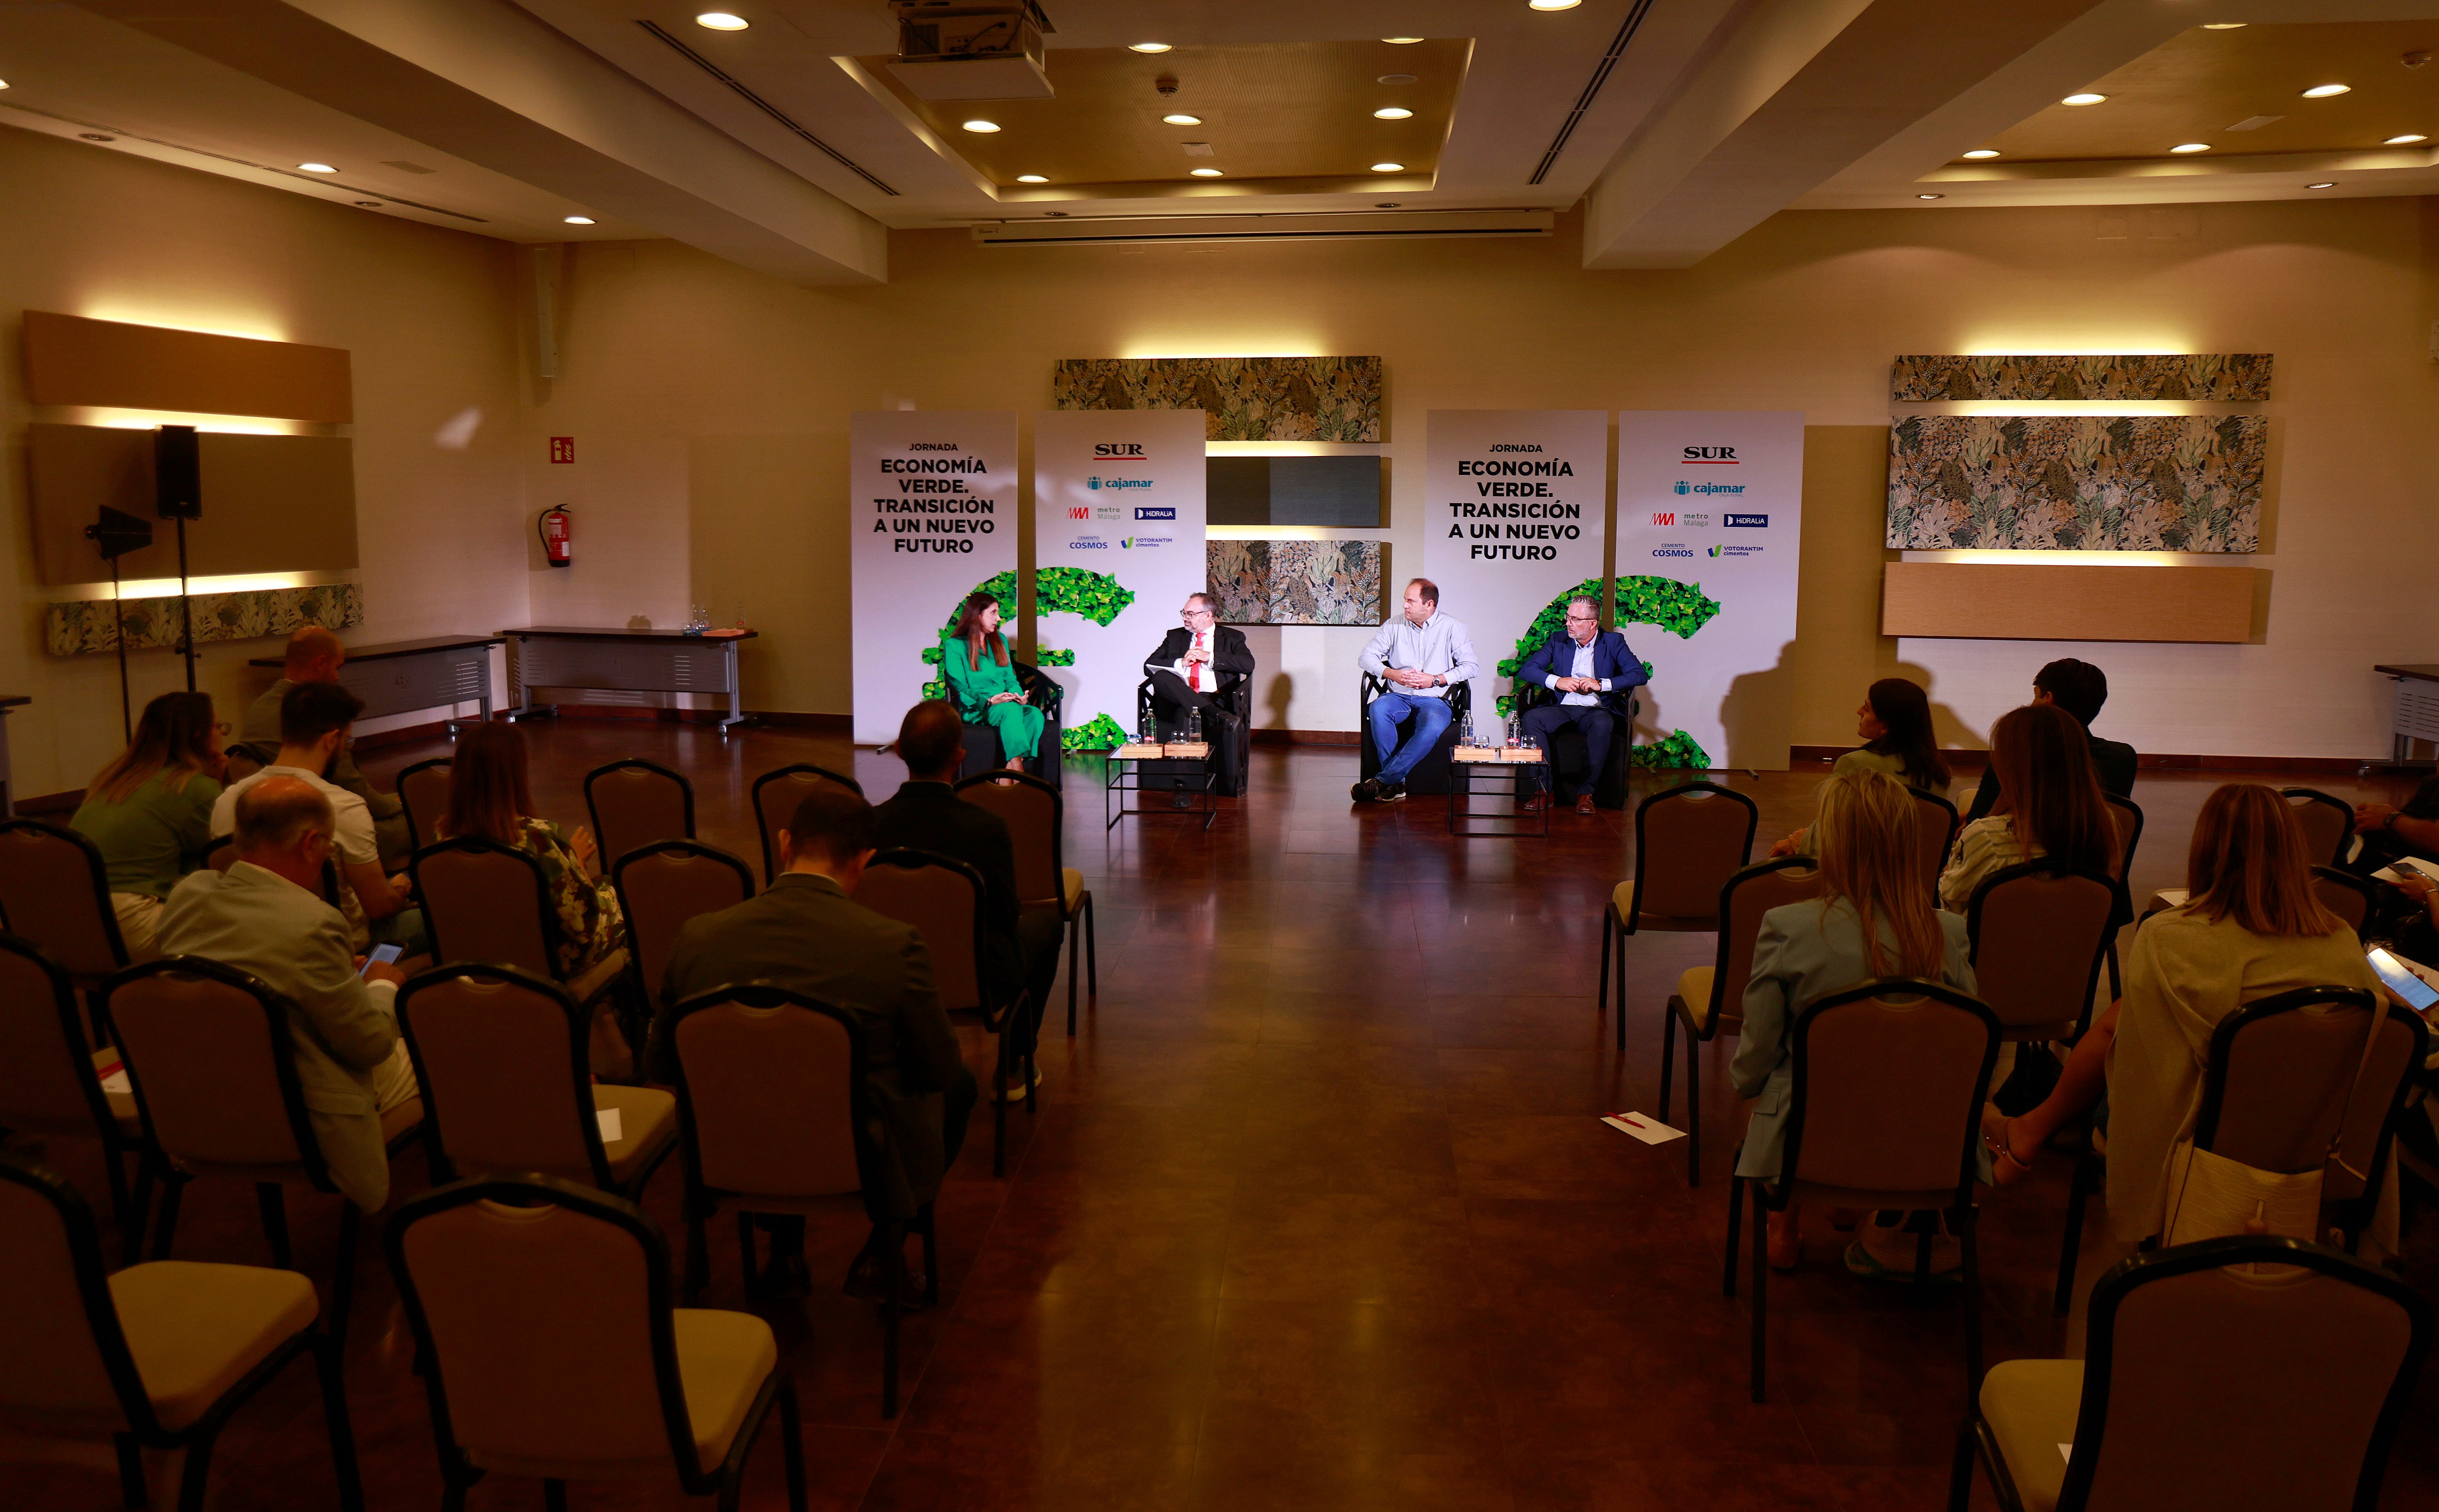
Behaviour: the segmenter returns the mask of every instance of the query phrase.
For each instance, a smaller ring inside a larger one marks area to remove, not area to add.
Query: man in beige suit
[[[334,816],[326,796],[302,778],[281,775],[255,782],[239,797],[235,811],[236,860],[224,874],[205,868],[187,877],[172,891],[161,916],[158,939],[162,955],[199,955],[251,974],[289,1000],[295,1066],[324,1161],[338,1188],[366,1213],[382,1208],[387,1198],[389,1173],[380,1114],[418,1095],[412,1065],[391,1005],[404,973],[389,964],[373,964],[359,977],[346,920],[318,896],[322,868],[333,844]]]

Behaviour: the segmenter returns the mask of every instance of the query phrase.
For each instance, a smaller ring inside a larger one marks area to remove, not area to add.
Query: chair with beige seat
[[[2205,1240],[2126,1259],[2092,1289],[2084,1360],[2016,1359],[1992,1366],[1957,1439],[1949,1503],[1951,1512],[1967,1508],[1977,1457],[2003,1512],[2100,1512],[2104,1509],[2210,1508],[2210,1512],[2370,1512],[2378,1505],[2385,1464],[2431,1341],[2433,1307],[2405,1282],[2336,1251],[2286,1237],[2251,1236]]]
[[[107,1275],[94,1218],[81,1197],[57,1172],[0,1154],[0,1291],[9,1299],[0,1315],[0,1425],[38,1438],[113,1444],[126,1506],[149,1504],[141,1450],[184,1451],[179,1512],[204,1512],[213,1444],[230,1417],[299,1354],[315,1361],[343,1512],[360,1512],[363,1499],[341,1378],[341,1343],[314,1329],[318,1305],[310,1280],[286,1270],[172,1261],[134,1265]]]
[[[1816,1211],[1834,1208],[1947,1213],[1961,1245],[1967,1393],[1982,1379],[1980,1282],[1972,1195],[1980,1162],[1980,1120],[2001,1041],[2001,1024],[1986,1005],[1938,983],[1887,977],[1826,995],[1800,1009],[1791,1029],[1792,1081],[1780,1173],[1771,1179],[1732,1178],[1723,1290],[1734,1296],[1743,1187],[1752,1186],[1751,1389],[1754,1401],[1764,1400],[1766,1348],[1766,1213],[1800,1203]],[[1915,1281],[1929,1283],[1932,1236],[1927,1229],[1918,1243]]]
[[[153,1175],[133,1094],[106,1090],[102,1074],[121,1058],[116,1050],[92,1050],[68,974],[23,937],[0,933],[0,1130],[53,1139],[96,1140],[101,1146],[107,1185],[126,1263],[138,1259]],[[123,1162],[131,1153],[138,1162],[132,1199]]]
[[[1670,1116],[1675,1033],[1682,1022],[1686,1035],[1687,1169],[1689,1185],[1700,1185],[1701,1045],[1712,1042],[1723,1030],[1741,1028],[1741,1008],[1762,917],[1770,909],[1817,897],[1820,883],[1819,868],[1809,857],[1792,856],[1761,863],[1736,872],[1722,889],[1717,911],[1721,921],[1715,964],[1685,969],[1666,1005],[1657,1115],[1665,1124]]]
[[[1976,888],[1967,904],[1967,933],[1979,996],[1999,1019],[2004,1041],[2016,1042],[2077,1040],[2090,1024],[2096,987],[2114,922],[2126,910],[2122,890],[2114,879],[2100,873],[2075,870],[2057,861],[2039,859],[2002,869]]]
[[[870,1174],[890,1159],[885,1122],[858,1109],[858,1089],[863,1086],[863,1046],[843,1010],[776,987],[739,985],[698,995],[672,1009],[670,1033],[678,1069],[687,1186],[687,1241],[685,1294],[689,1302],[700,1296],[709,1271],[705,1225],[723,1205],[736,1210],[747,1297],[756,1296],[755,1216],[866,1217],[876,1205],[864,1194],[887,1186]],[[899,1408],[899,1313],[905,1300],[904,1236],[909,1230],[922,1236],[927,1304],[938,1299],[934,1214],[927,1202],[907,1221],[875,1218],[874,1245],[887,1267],[889,1299],[883,1302],[883,1416],[894,1417]]]
[[[1024,909],[1055,910],[1066,933],[1068,987],[1067,1034],[1076,1033],[1077,990],[1077,946],[1080,935],[1088,994],[1097,1001],[1097,971],[1093,895],[1083,884],[1082,873],[1063,864],[1063,800],[1056,786],[1028,774],[1003,770],[961,779],[954,787],[960,798],[999,816],[1009,829],[1013,845],[1019,895]]]
[[[582,789],[604,868],[640,846],[666,841],[692,841],[695,837],[694,792],[685,775],[655,762],[631,757],[597,768],[586,775]]]
[[[609,1000],[630,967],[628,950],[618,947],[573,977],[561,978],[556,969],[562,929],[541,861],[527,852],[479,837],[462,836],[438,841],[417,850],[408,866],[423,909],[435,965],[473,964],[507,966],[561,986],[597,1020],[610,1014]],[[605,1026],[595,1028],[590,1066],[606,1076],[624,1080],[632,1074],[632,1047],[641,1031],[632,1021],[621,1027],[623,1042],[613,1041]]]
[[[92,840],[75,830],[30,818],[0,821],[0,926],[29,941],[65,970],[89,1005],[103,982],[129,964],[132,956],[121,935],[110,892],[105,861]],[[97,1013],[89,1016],[97,1042],[107,1041],[107,1027]]]
[[[642,1086],[594,1083],[588,1070],[589,1013],[558,986],[512,969],[459,964],[422,972],[400,988],[395,1005],[425,1099],[424,1133],[440,1181],[483,1174],[535,1172],[587,1183],[635,1201],[677,1143],[677,1101],[671,1094]]]
[[[760,841],[766,887],[776,877],[779,861],[777,834],[792,822],[797,806],[808,792],[826,784],[842,787],[862,797],[863,789],[853,776],[810,763],[793,763],[760,774],[752,785],[751,797]]]
[[[447,814],[454,762],[450,757],[436,757],[412,764],[398,773],[396,790],[415,845],[419,847],[442,839],[438,827]]]
[[[774,1404],[779,1414],[790,1512],[807,1508],[797,1398],[769,1325],[748,1313],[673,1307],[667,1243],[656,1224],[631,1201],[549,1177],[468,1179],[420,1195],[403,1204],[387,1227],[386,1248],[422,1365],[444,1485],[443,1512],[461,1512],[472,1487],[488,1473],[542,1478],[551,1512],[565,1512],[567,1481],[673,1481],[691,1496],[718,1495],[721,1512],[738,1507],[746,1460]]]
[[[362,1213],[342,1195],[324,1160],[295,1065],[291,1024],[301,1014],[259,980],[222,964],[193,956],[172,956],[134,967],[115,977],[102,994],[103,1010],[117,1032],[146,1138],[161,1158],[165,1189],[151,1247],[154,1260],[169,1258],[184,1187],[197,1179],[233,1179],[254,1184],[275,1264],[284,1270],[292,1264],[283,1189],[294,1183],[342,1198],[338,1250],[328,1327],[334,1338],[345,1340]],[[423,1106],[418,1096],[382,1114],[383,1141],[392,1157],[419,1130]]]
[[[694,841],[671,840],[645,845],[619,856],[609,871],[628,927],[635,989],[644,1003],[660,1011],[669,1007],[660,997],[671,948],[684,924],[698,916],[732,907],[756,896],[751,869],[735,855]]]
[[[1630,881],[1615,885],[1602,920],[1601,972],[1595,1005],[1614,1014],[1617,1051],[1624,1052],[1625,940],[1642,931],[1712,933],[1720,929],[1719,902],[1730,877],[1748,864],[1759,810],[1752,798],[1718,784],[1693,781],[1647,796],[1636,809],[1634,871]]]

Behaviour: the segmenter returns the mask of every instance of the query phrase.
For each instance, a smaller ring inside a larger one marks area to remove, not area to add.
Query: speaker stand
[[[114,640],[116,647],[121,684],[123,740],[132,746],[132,700],[122,603],[120,596],[120,578],[117,560],[115,556],[110,559],[113,592]]]
[[[188,565],[186,519],[182,514],[176,520],[179,562],[180,600],[182,629],[179,648],[185,663],[187,691],[197,691],[196,653],[192,631],[191,606],[187,578]]]

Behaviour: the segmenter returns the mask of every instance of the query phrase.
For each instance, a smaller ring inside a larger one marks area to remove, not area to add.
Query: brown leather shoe
[[[1575,804],[1576,810],[1578,814],[1591,815],[1595,812],[1595,806],[1592,795],[1588,792],[1579,795]]]
[[[1520,811],[1528,813],[1537,812],[1551,807],[1553,801],[1550,794],[1537,792],[1526,796],[1518,806]]]

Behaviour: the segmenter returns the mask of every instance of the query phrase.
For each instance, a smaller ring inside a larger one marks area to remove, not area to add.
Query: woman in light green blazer
[[[1000,633],[1001,613],[996,597],[978,591],[968,597],[956,628],[942,641],[942,667],[951,700],[968,724],[988,724],[997,732],[1006,769],[1017,770],[1037,754],[1045,725],[1043,711],[1031,705],[1012,666],[1005,637]]]

